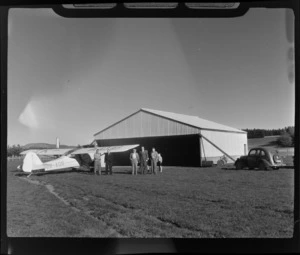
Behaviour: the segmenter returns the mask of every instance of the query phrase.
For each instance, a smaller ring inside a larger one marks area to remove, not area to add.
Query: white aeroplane
[[[97,149],[99,149],[101,156],[101,165],[105,167],[104,159],[104,155],[108,150],[112,153],[120,152],[124,152],[139,146],[139,144],[132,145],[113,146],[107,147],[97,147],[97,146],[89,148],[74,148],[60,149],[58,148],[54,149],[32,150],[26,150],[19,154],[25,155],[22,165],[17,167],[30,175],[34,173],[37,173],[53,171],[71,168],[79,169],[82,165],[86,165],[94,160],[94,155]],[[60,156],[59,158],[43,163],[37,155],[46,156]],[[84,159],[83,155],[88,155],[88,160]]]

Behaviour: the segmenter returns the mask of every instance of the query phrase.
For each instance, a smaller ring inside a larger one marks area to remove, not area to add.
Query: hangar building
[[[215,164],[219,159],[224,154],[233,159],[246,154],[248,150],[247,141],[247,133],[241,130],[206,120],[198,117],[150,109],[143,108],[139,110],[102,130],[93,136],[99,147],[100,146],[127,145],[132,144],[139,144],[147,149],[150,157],[151,150],[153,147],[163,156],[163,165],[168,166],[202,166],[204,161],[213,161]],[[130,152],[115,156],[115,165],[130,165],[129,156]],[[137,147],[137,152],[141,149]]]

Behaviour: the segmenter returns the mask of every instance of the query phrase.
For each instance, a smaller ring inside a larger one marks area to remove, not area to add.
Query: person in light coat
[[[155,148],[152,148],[151,157],[151,170],[152,174],[157,174],[157,166],[158,158],[158,154],[155,150]]]
[[[163,159],[160,153],[158,153],[158,160],[157,165],[159,168],[159,172],[162,172],[162,163]]]
[[[137,152],[136,153],[136,149],[133,149],[133,151],[130,155],[130,158],[132,166],[132,175],[135,175],[133,174],[137,175],[137,171],[139,160],[139,156]]]
[[[97,149],[94,155],[94,174],[101,175],[101,156],[100,151],[101,150]]]

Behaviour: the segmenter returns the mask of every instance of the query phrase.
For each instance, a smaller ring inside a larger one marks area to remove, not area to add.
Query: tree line
[[[295,142],[294,133],[294,128],[293,126],[289,126],[281,129],[243,129],[243,131],[246,131],[248,139],[255,138],[263,138],[266,136],[279,136],[277,140],[277,144],[280,146],[287,147],[294,146]]]
[[[266,136],[279,136],[285,133],[290,132],[288,131],[295,128],[293,127],[284,127],[286,128],[276,129],[243,129],[243,131],[246,131],[249,139],[254,138],[262,138]]]
[[[7,156],[9,157],[16,156],[20,156],[20,154],[23,150],[22,145],[21,147],[18,143],[17,145],[11,145],[13,146],[8,145],[7,148]]]
[[[13,157],[20,156],[20,155],[21,152],[29,149],[52,149],[56,147],[51,146],[50,148],[48,144],[41,144],[35,145],[29,148],[26,146],[22,146],[18,144],[16,145],[7,145],[7,157],[10,157],[15,156]],[[87,146],[82,146],[78,144],[77,147],[78,148],[86,147]],[[67,146],[63,145],[60,147],[64,148],[68,148]]]
[[[56,148],[56,146],[52,144],[42,143],[38,143],[34,144],[29,144],[22,146],[18,144],[16,145],[7,145],[7,156],[9,157],[16,156],[20,156],[20,153],[23,151],[31,149],[41,150],[44,149],[52,149]],[[60,148],[73,148],[73,146],[61,145],[60,144]],[[79,148],[82,146],[78,145],[77,147]]]
[[[277,144],[280,146],[287,147],[294,146],[295,142],[294,133],[294,127],[291,126],[280,129],[243,129],[243,131],[246,131],[248,139],[255,138],[263,138],[266,136],[279,136],[277,140]],[[20,156],[20,153],[25,150],[27,150],[18,144],[16,145],[8,145],[7,148],[7,156],[9,157],[16,156]],[[42,145],[43,148],[34,148],[37,149],[45,149]],[[79,148],[83,146],[77,145],[78,149]]]

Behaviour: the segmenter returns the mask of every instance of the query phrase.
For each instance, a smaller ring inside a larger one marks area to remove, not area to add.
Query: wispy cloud
[[[55,113],[56,111],[56,102],[54,97],[35,97],[30,100],[20,115],[18,119],[20,123],[30,128],[31,129],[51,129],[56,127],[55,123],[56,123]]]
[[[30,128],[35,129],[39,128],[39,122],[38,122],[36,114],[34,110],[33,102],[31,100],[26,106],[23,111],[20,115],[18,119],[20,123]]]

